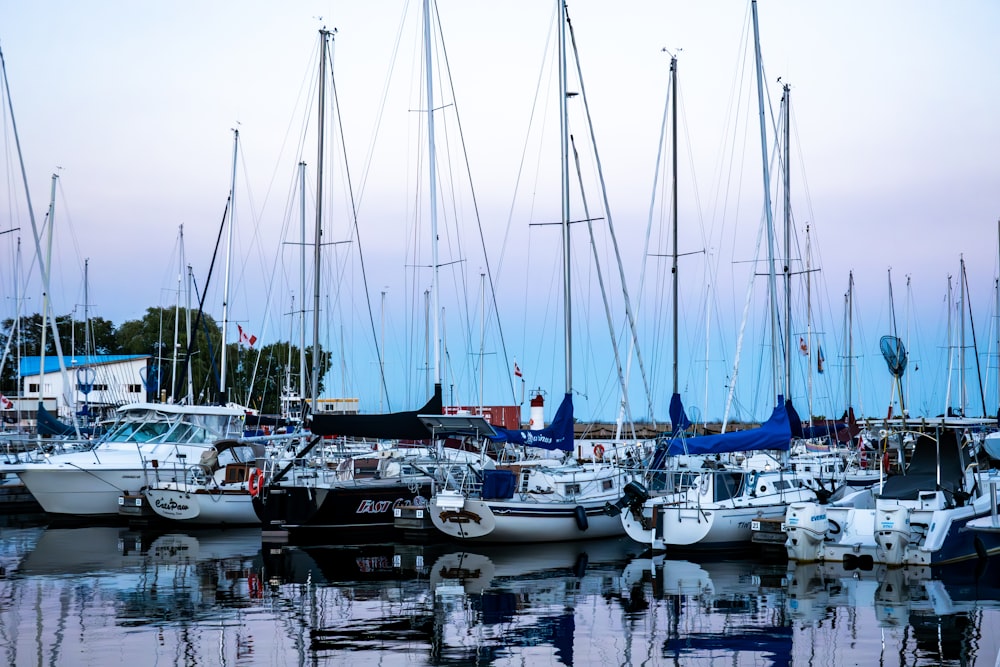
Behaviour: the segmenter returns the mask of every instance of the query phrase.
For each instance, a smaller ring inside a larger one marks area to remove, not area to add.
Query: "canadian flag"
[[[4,395],[0,394],[0,409],[8,410],[13,408],[13,403]]]
[[[809,354],[808,346],[804,338],[800,337],[799,346],[800,351],[804,356]]]
[[[253,347],[257,339],[255,335],[251,334],[249,335],[243,330],[241,325],[237,324],[239,335],[239,343],[246,343],[249,347]]]
[[[516,361],[514,363],[514,375],[519,378],[523,377],[523,374]]]

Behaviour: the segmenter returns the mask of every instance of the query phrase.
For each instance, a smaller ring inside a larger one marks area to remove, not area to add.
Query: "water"
[[[943,572],[904,570],[848,573],[831,566],[790,566],[738,560],[692,561],[642,555],[640,547],[625,539],[537,546],[385,545],[296,548],[262,544],[259,530],[140,531],[104,526],[66,528],[10,519],[0,529],[0,660],[12,665],[602,665],[962,665],[996,665],[1000,636],[1000,562],[988,562]]]

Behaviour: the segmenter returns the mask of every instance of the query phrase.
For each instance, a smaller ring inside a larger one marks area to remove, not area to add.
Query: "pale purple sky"
[[[312,104],[319,27],[337,28],[334,68],[349,166],[373,300],[375,336],[385,339],[391,396],[382,398],[355,246],[327,250],[324,341],[340,355],[328,394],[358,396],[365,411],[415,408],[425,399],[423,293],[429,283],[426,222],[421,102],[419,2],[40,2],[0,4],[0,35],[36,218],[41,223],[48,205],[51,173],[59,170],[52,294],[56,313],[83,309],[83,258],[89,258],[92,312],[119,323],[176,300],[177,226],[184,224],[187,258],[203,286],[230,183],[233,127],[241,131],[230,319],[269,341],[289,336],[291,295],[298,295],[298,211],[294,165],[306,160],[310,195],[315,189]],[[792,86],[792,208],[797,240],[804,253],[806,222],[810,224],[812,328],[828,362],[825,374],[812,377],[813,413],[831,415],[843,409],[843,299],[850,270],[855,276],[856,409],[872,416],[884,415],[891,396],[890,377],[878,352],[878,337],[890,332],[887,275],[891,268],[897,323],[912,352],[906,392],[912,414],[938,414],[948,395],[946,283],[964,255],[989,412],[997,410],[995,293],[1000,205],[999,81],[993,71],[1000,60],[1000,5],[986,0],[946,4],[924,1],[814,3],[764,0],[758,6],[766,85],[774,114],[781,94],[778,77]],[[663,421],[672,386],[669,281],[660,260],[648,259],[643,296],[638,287],[667,82],[668,49],[679,56],[681,117],[681,252],[710,251],[682,258],[680,390],[686,402],[713,418],[722,417],[761,214],[761,158],[753,77],[746,65],[749,1],[604,3],[582,0],[569,3],[616,232],[622,247],[657,418]],[[485,403],[511,403],[510,364],[516,358],[528,381],[558,399],[564,388],[558,230],[528,225],[559,217],[556,154],[537,155],[555,135],[555,95],[543,70],[555,3],[526,0],[499,3],[438,0],[455,95],[438,93],[441,179],[459,179],[458,135],[444,123],[458,108],[479,212],[497,281],[507,354],[500,347],[494,315],[484,337]],[[442,262],[452,262],[441,281],[450,377],[457,403],[478,403],[481,252],[471,219],[472,199],[456,187],[442,198]],[[585,226],[574,224],[574,284],[589,295],[574,302],[574,384],[578,418],[613,418],[617,398],[607,325],[587,257]],[[766,293],[757,285],[744,340],[734,417],[765,416],[773,400],[761,314],[767,310]],[[20,226],[24,262],[35,253],[5,108],[5,217],[0,227]],[[2,234],[2,317],[14,313],[12,261],[17,234]],[[625,311],[604,233],[600,250],[618,334]],[[345,186],[335,189],[327,241],[348,239]],[[634,363],[630,391],[633,416],[644,419],[649,412]],[[809,379],[799,367],[792,394],[801,413],[807,413]],[[804,286],[798,285],[792,339],[806,331]],[[971,346],[966,357],[971,415],[980,413]],[[222,268],[208,298],[213,316],[221,317]],[[653,253],[670,252],[656,213]],[[27,287],[29,313],[41,308],[37,277]],[[592,217],[601,217],[599,193],[586,196]],[[575,141],[587,139],[576,99]],[[450,235],[451,218],[463,219],[461,240]]]

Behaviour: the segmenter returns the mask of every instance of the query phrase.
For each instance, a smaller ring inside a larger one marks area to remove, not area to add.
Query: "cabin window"
[[[565,495],[570,496],[578,495],[582,489],[579,484],[574,483],[565,485]]]
[[[131,393],[142,393],[142,385],[138,384],[130,384],[126,386],[126,392]]]
[[[38,393],[39,389],[39,384],[35,383],[31,383],[28,387],[28,391],[31,393]]]
[[[739,495],[741,483],[743,479],[743,474],[739,473],[719,473],[715,475],[715,487],[714,500],[721,501],[727,500]]]
[[[605,492],[609,490],[614,486],[614,482],[611,480],[604,480],[602,483],[602,488]]]

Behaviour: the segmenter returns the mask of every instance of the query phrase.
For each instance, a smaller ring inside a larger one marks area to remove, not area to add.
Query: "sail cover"
[[[38,434],[44,436],[72,436],[76,434],[76,427],[72,424],[68,424],[61,421],[44,407],[42,404],[39,404],[37,413],[36,428]],[[79,432],[83,435],[90,435],[94,430],[86,427],[81,427]]]
[[[778,396],[778,402],[769,419],[757,428],[691,438],[674,437],[670,439],[667,449],[667,455],[696,454],[709,454],[765,450],[790,450],[791,430],[788,408],[782,396]]]
[[[316,435],[333,435],[350,437],[392,440],[423,440],[432,438],[432,434],[417,416],[421,414],[443,414],[443,405],[440,385],[436,385],[434,396],[419,410],[402,412],[375,414],[340,414],[336,415],[314,414],[311,421],[311,432]]]
[[[499,442],[506,442],[551,450],[573,451],[574,421],[572,399],[571,393],[566,393],[552,421],[548,427],[536,430],[509,430],[498,427],[494,427],[497,432],[497,436],[491,436],[492,440]]]
[[[669,408],[669,415],[672,429],[671,433],[676,433],[685,430],[692,425],[687,416],[681,397],[678,393],[674,393],[671,398]]]

